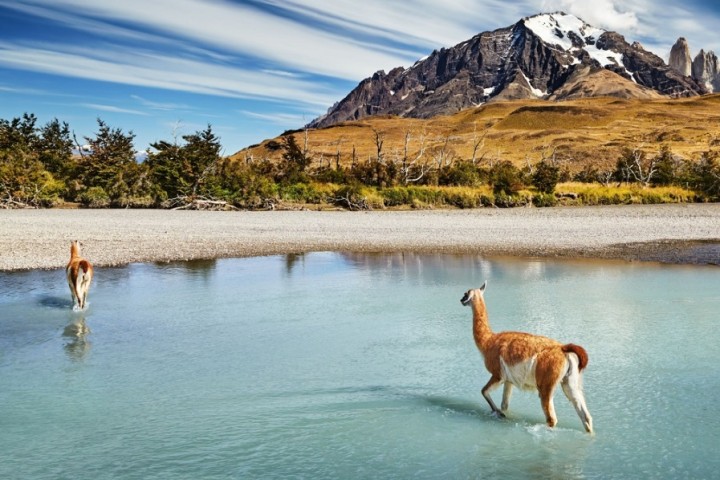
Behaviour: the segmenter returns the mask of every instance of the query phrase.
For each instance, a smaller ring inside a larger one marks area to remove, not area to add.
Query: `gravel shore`
[[[76,238],[84,242],[83,255],[99,267],[137,262],[184,260],[322,251],[462,253],[495,256],[573,257],[636,260],[697,264],[720,264],[720,204],[683,205],[491,209],[420,211],[321,212],[313,211],[239,212],[201,212],[197,211],[48,209],[44,210],[0,210],[0,270],[45,269],[64,267],[69,257],[69,242]]]

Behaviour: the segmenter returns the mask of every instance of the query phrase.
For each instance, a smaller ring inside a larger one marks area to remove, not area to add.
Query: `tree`
[[[421,132],[418,138],[419,145],[416,153],[411,157],[409,153],[409,147],[411,136],[411,132],[407,130],[404,137],[403,155],[399,166],[398,173],[400,181],[403,185],[420,181],[429,170],[423,158],[425,154],[425,131]]]
[[[183,151],[181,147],[175,143],[162,140],[150,145],[152,150],[149,150],[147,158],[145,162],[148,166],[151,178],[160,189],[165,192],[164,198],[161,200],[187,195],[190,190],[188,182],[183,174],[184,165]]]
[[[182,137],[186,143],[183,148],[184,154],[186,161],[186,180],[190,187],[193,196],[201,193],[201,189],[206,181],[214,172],[220,159],[221,146],[219,137],[215,135],[209,123],[206,129]]]
[[[655,158],[656,171],[651,180],[652,184],[655,185],[665,186],[678,183],[678,164],[667,144],[663,144],[659,153]]]
[[[283,161],[277,173],[276,180],[286,183],[304,183],[308,181],[308,177],[305,171],[311,162],[311,158],[306,153],[304,149],[299,146],[293,134],[288,134],[282,137],[282,143],[281,147],[283,151],[282,157]]]
[[[717,152],[708,151],[703,153],[702,156],[692,169],[693,183],[693,187],[704,194],[709,200],[714,201],[720,200],[720,162]]]
[[[628,183],[633,182],[638,182],[647,187],[651,182],[655,175],[657,170],[657,157],[649,158],[644,150],[640,147],[632,149],[627,147],[623,149],[621,156],[616,165],[615,175],[617,180]]]
[[[520,170],[509,161],[505,160],[495,164],[490,168],[489,175],[489,182],[493,187],[493,191],[496,195],[502,193],[509,195],[513,195],[519,192],[524,187]]]
[[[536,164],[535,169],[531,177],[533,186],[540,192],[545,194],[549,194],[553,193],[560,178],[560,168],[549,161],[545,160],[542,160]]]
[[[0,150],[20,149],[26,152],[36,151],[39,139],[36,128],[37,118],[34,114],[24,113],[22,117],[18,117],[14,118],[10,121],[4,119],[0,119]]]
[[[8,207],[27,206],[45,206],[50,205],[58,201],[65,185],[56,179],[45,167],[39,159],[40,139],[36,125],[37,119],[34,114],[25,114],[21,117],[15,118],[10,121],[0,118],[0,205]]]
[[[84,137],[89,147],[89,154],[81,153],[78,176],[81,183],[85,188],[94,187],[99,187],[103,189],[114,203],[129,195],[130,189],[125,177],[126,172],[135,164],[135,150],[133,145],[134,135],[131,131],[126,134],[119,128],[114,129],[108,126],[105,122],[98,118],[98,131],[94,137]]]
[[[176,142],[159,141],[152,144],[146,162],[149,168],[151,178],[164,193],[167,198],[176,198],[193,197],[201,194],[205,194],[212,189],[207,183],[216,171],[220,157],[221,146],[218,138],[213,132],[210,124],[206,129],[182,137],[184,144],[180,145]]]
[[[59,178],[66,178],[72,174],[72,153],[73,141],[71,137],[69,125],[66,122],[60,123],[57,119],[53,119],[40,129],[40,135],[37,143],[38,157],[48,171]]]

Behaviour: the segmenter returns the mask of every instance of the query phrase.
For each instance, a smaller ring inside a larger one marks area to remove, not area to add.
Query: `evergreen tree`
[[[183,136],[183,140],[187,142],[183,148],[186,161],[185,166],[186,182],[190,186],[192,196],[201,193],[205,193],[208,181],[214,172],[220,159],[220,153],[221,149],[220,138],[213,133],[211,125],[208,124],[207,128],[202,131],[198,131],[191,135]]]
[[[65,122],[61,123],[55,118],[40,129],[40,133],[37,145],[38,157],[48,171],[59,178],[65,178],[72,173],[72,152],[73,142],[70,133],[69,125]]]
[[[99,129],[95,137],[84,137],[89,146],[89,153],[83,154],[79,164],[78,178],[85,188],[98,187],[105,191],[114,204],[130,195],[130,188],[125,177],[127,172],[136,164],[133,142],[135,136],[131,131],[126,134],[119,128],[113,129],[100,119],[97,119]]]
[[[652,178],[652,184],[658,186],[665,186],[678,183],[677,175],[678,166],[668,145],[667,144],[663,144],[660,151],[655,159],[656,169],[654,176]]]
[[[212,128],[209,124],[206,129],[182,137],[186,144],[180,145],[174,142],[161,141],[151,144],[153,151],[149,153],[147,161],[151,177],[159,188],[163,190],[168,198],[184,197],[204,194],[213,189],[206,183],[211,180],[219,162],[221,148],[220,139],[212,132]]]

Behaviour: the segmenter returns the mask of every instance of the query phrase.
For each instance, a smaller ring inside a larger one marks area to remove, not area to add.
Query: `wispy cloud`
[[[185,110],[190,110],[192,109],[189,105],[169,102],[160,102],[149,100],[138,95],[131,95],[130,98],[134,100],[144,107],[155,110],[166,111],[173,111],[175,112]]]
[[[6,92],[15,94],[30,95],[34,96],[41,95],[45,96],[46,95],[52,95],[55,93],[44,90],[28,88],[18,87],[11,87],[0,85],[0,92]]]
[[[382,45],[360,45],[345,35],[320,31],[313,27],[245,4],[220,1],[186,0],[125,0],[121,2],[98,2],[94,0],[35,0],[34,3],[52,11],[61,11],[66,14],[59,18],[67,27],[90,31],[97,35],[97,20],[113,25],[119,23],[141,27],[141,31],[191,40],[196,43],[231,53],[240,54],[263,60],[269,64],[282,65],[290,70],[309,71],[322,75],[339,78],[352,79],[362,78],[369,73],[364,66],[371,64],[390,67],[406,62],[411,59],[400,49],[395,52]],[[340,58],[352,58],[351,62],[331,61]],[[75,22],[73,16],[78,16],[81,21]]]
[[[120,49],[87,49],[71,46],[40,45],[28,46],[0,42],[0,65],[10,67],[89,79],[228,97],[291,101],[325,107],[337,98],[338,93],[317,82],[288,78],[281,78],[261,72],[243,70],[229,66],[179,58],[158,53],[137,51],[128,53]]]
[[[293,126],[302,125],[308,123],[310,119],[306,118],[305,115],[284,113],[261,113],[244,110],[238,112],[250,118],[268,121],[281,126]]]
[[[136,115],[141,115],[145,116],[148,115],[146,112],[109,105],[98,104],[92,103],[84,103],[79,105],[80,106],[94,110],[104,111],[105,112],[120,113]]]
[[[324,88],[316,80],[302,82],[305,77],[318,76],[356,82],[378,70],[410,65],[433,49],[458,43],[482,31],[507,26],[522,17],[543,11],[566,10],[600,27],[643,36],[651,31],[660,36],[668,34],[655,19],[662,18],[677,29],[690,25],[691,19],[669,1],[619,0],[521,0],[513,3],[502,0],[457,0],[450,2],[431,0],[410,0],[389,3],[385,0],[363,0],[361,5],[355,0],[259,0],[241,3],[222,0],[125,0],[121,2],[99,2],[95,0],[26,0],[7,2],[4,6],[57,23],[65,28],[83,32],[103,40],[93,46],[93,52],[76,53],[62,39],[41,47],[30,43],[0,44],[0,65],[99,80],[180,90],[213,95],[286,100],[327,105],[345,93]],[[716,33],[711,27],[705,36],[701,25],[695,24],[694,33],[705,38]],[[666,38],[656,43],[667,44],[675,41]]]

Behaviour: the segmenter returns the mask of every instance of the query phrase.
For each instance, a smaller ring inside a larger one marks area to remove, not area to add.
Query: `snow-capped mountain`
[[[575,16],[559,12],[524,18],[512,26],[480,34],[451,48],[437,50],[408,68],[398,67],[387,73],[380,71],[365,80],[321,117],[311,122],[310,127],[325,127],[339,122],[384,114],[421,118],[454,113],[462,109],[499,99],[542,98],[558,99],[594,95],[610,95],[622,97],[691,96],[706,93],[705,88],[692,79],[684,76],[668,66],[661,58],[647,51],[638,42],[629,45],[621,35],[591,26]]]

